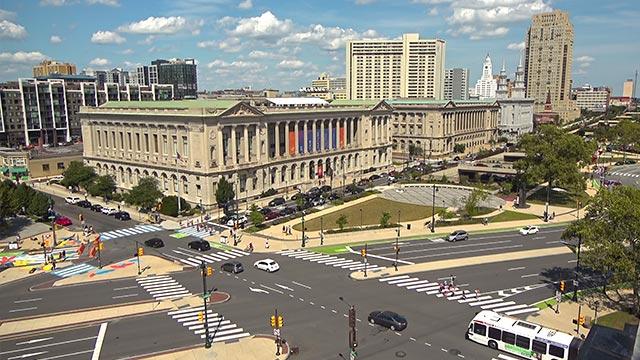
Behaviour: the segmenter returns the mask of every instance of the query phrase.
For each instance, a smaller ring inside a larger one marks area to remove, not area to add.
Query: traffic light
[[[283,324],[283,318],[282,316],[278,316],[277,321],[277,328],[282,328]]]
[[[207,276],[212,276],[214,271],[213,272],[213,268],[209,266],[208,268],[207,266],[207,273],[206,271]]]
[[[144,251],[142,247],[139,247],[137,251],[137,256],[139,257],[144,255]]]
[[[104,244],[103,242],[99,242],[99,250],[102,250],[100,251],[104,250]]]
[[[204,320],[204,313],[202,312],[198,312],[198,320],[199,322],[203,322]]]
[[[362,257],[366,257],[367,253],[366,255],[366,249],[361,249],[361,255]]]
[[[355,328],[356,324],[356,317],[355,308],[351,307],[349,310],[348,318],[349,320],[349,327],[351,328]]]
[[[584,315],[580,315],[578,320],[579,324],[579,325],[583,325],[585,322],[585,317]]]
[[[559,284],[559,288],[561,292],[564,292],[565,288],[565,281],[563,280],[561,280]]]
[[[275,315],[271,315],[270,319],[271,327],[275,328],[276,326],[276,319]]]
[[[44,246],[47,247],[51,246],[50,245],[50,244],[49,240],[45,240],[44,242]]]

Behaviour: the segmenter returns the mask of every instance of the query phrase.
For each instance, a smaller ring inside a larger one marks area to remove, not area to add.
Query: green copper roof
[[[450,100],[443,100],[423,99],[391,99],[386,102],[393,106],[394,105],[443,105],[447,104]]]
[[[202,108],[215,109],[227,109],[237,104],[239,102],[235,100],[200,99],[196,100],[180,100],[158,101],[109,101],[99,107],[104,108],[126,108],[149,109],[198,109]]]
[[[333,100],[330,104],[330,105],[335,106],[372,106],[377,104],[382,100],[374,99],[354,99],[352,100]]]

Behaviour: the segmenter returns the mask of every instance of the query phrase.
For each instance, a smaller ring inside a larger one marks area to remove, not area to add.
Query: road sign
[[[273,335],[277,337],[281,336],[280,335],[280,329],[274,328],[273,331]]]

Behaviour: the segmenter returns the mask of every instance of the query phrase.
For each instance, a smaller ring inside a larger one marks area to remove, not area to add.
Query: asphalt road
[[[636,164],[631,165],[613,166],[609,168],[605,178],[609,180],[616,180],[621,182],[622,184],[635,187],[640,188],[640,165]]]

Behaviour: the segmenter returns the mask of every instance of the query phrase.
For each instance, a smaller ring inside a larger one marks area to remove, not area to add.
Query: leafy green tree
[[[423,153],[423,149],[415,144],[409,144],[408,148],[409,156],[410,158],[414,158],[417,156],[421,156]]]
[[[385,228],[389,226],[390,224],[390,222],[391,216],[389,212],[386,211],[382,213],[382,214],[379,221],[380,227]]]
[[[13,194],[15,186],[12,182],[7,180],[0,183],[0,224],[4,222],[5,218],[15,213],[12,208],[12,202]]]
[[[638,143],[640,143],[640,123],[626,119],[621,121],[614,127],[610,129],[611,137],[616,145],[617,144],[624,152],[624,160],[626,160],[626,150],[633,150]]]
[[[565,231],[562,236],[565,240],[581,237],[582,242],[581,263],[598,272],[611,275],[609,282],[618,285],[623,285],[632,289],[632,295],[618,294],[617,299],[609,298],[625,310],[630,309],[633,314],[640,317],[640,205],[640,190],[629,186],[619,186],[609,190],[601,190],[589,203],[586,217],[571,224]]]
[[[520,205],[524,205],[524,194],[527,187],[540,183],[546,182],[548,195],[552,187],[560,187],[575,193],[584,191],[586,184],[580,169],[590,163],[591,157],[595,150],[595,143],[587,143],[579,136],[568,133],[564,130],[554,125],[542,125],[535,134],[525,134],[521,139],[520,147],[525,154],[525,158],[517,161],[513,166],[517,170],[516,181],[520,190]]]
[[[344,230],[345,227],[348,223],[348,219],[346,215],[345,214],[341,214],[336,220],[336,224],[337,224],[340,230]]]
[[[470,216],[474,216],[477,212],[480,202],[485,200],[489,196],[486,192],[479,189],[473,189],[466,199],[464,206],[464,210],[466,214]]]
[[[93,196],[99,196],[105,199],[111,199],[116,189],[116,185],[114,180],[111,175],[104,175],[96,177],[94,181],[89,185],[87,189],[89,193]]]
[[[93,181],[97,175],[94,170],[90,167],[85,165],[80,161],[72,161],[67,168],[63,174],[64,176],[63,180],[59,183],[66,187],[70,186],[75,189],[78,189],[78,187],[82,187],[86,189]]]
[[[216,201],[219,205],[223,205],[234,199],[235,193],[233,189],[233,185],[227,181],[223,176],[218,183],[216,191]]]
[[[162,196],[162,193],[159,189],[158,180],[152,177],[147,177],[140,179],[139,183],[130,190],[125,197],[125,201],[130,204],[138,206],[143,209],[149,210],[156,206],[159,200]]]
[[[159,212],[165,215],[175,217],[179,215],[178,210],[178,203],[177,205],[178,200],[177,196],[170,195],[172,196],[167,196],[162,199]],[[182,198],[180,198],[180,203],[181,211],[185,212],[190,210],[191,208],[190,204]]]
[[[12,211],[17,214],[21,213],[25,213],[28,206],[29,206],[30,200],[33,195],[35,191],[30,187],[24,183],[19,184],[12,193],[11,206]]]
[[[30,198],[29,203],[27,207],[27,213],[40,219],[45,218],[48,214],[48,210],[51,204],[51,200],[49,196],[44,194],[44,193],[33,191],[32,195]]]
[[[456,143],[454,146],[454,150],[453,148],[454,153],[463,153],[465,151],[466,147],[466,145],[462,143]]]
[[[265,216],[260,212],[255,204],[251,206],[251,210],[249,216],[250,221],[254,224],[255,227],[261,227],[265,219]]]
[[[303,196],[298,196],[297,198],[296,196],[295,202],[298,209],[302,209],[302,208],[304,204],[305,200]]]

